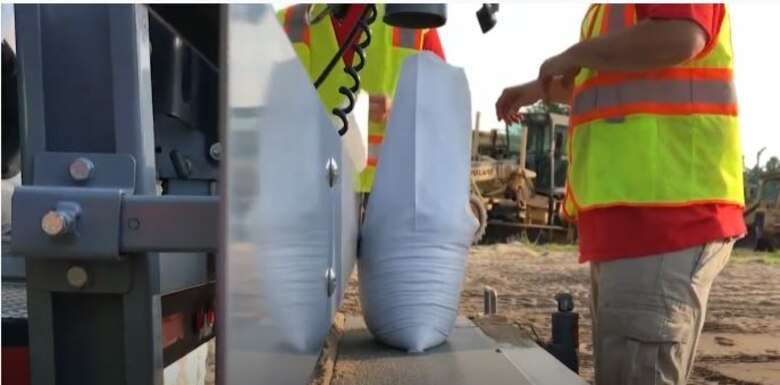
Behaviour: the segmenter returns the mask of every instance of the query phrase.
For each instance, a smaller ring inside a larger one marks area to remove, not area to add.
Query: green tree
[[[780,170],[780,160],[777,156],[772,156],[766,163],[764,167],[764,171],[767,172],[771,172]]]

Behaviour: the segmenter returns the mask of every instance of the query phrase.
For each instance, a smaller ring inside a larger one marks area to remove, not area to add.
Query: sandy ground
[[[695,385],[780,385],[780,263],[767,263],[759,258],[741,256],[733,258],[718,278],[711,294],[708,314],[694,372],[688,384]],[[593,370],[590,315],[588,310],[589,292],[589,273],[587,265],[576,263],[576,253],[573,248],[549,247],[530,247],[517,243],[474,247],[471,251],[461,301],[461,314],[472,316],[483,312],[483,289],[487,284],[498,291],[498,315],[507,322],[547,340],[550,335],[550,313],[555,310],[554,295],[559,292],[570,292],[576,300],[576,310],[580,313],[581,353],[581,375],[592,382]],[[344,300],[342,310],[349,314],[359,314],[360,310],[354,278]]]
[[[780,263],[767,263],[764,258],[756,257],[739,252],[740,256],[733,258],[718,278],[711,293],[708,313],[690,385],[780,385]],[[483,311],[483,289],[487,284],[498,291],[498,316],[490,319],[521,329],[525,335],[537,335],[546,342],[550,335],[550,313],[555,310],[554,295],[559,292],[569,292],[574,296],[580,317],[581,352],[580,373],[587,381],[592,381],[593,369],[590,314],[588,309],[589,293],[589,274],[587,265],[577,263],[575,249],[568,247],[537,247],[516,243],[474,247],[470,253],[466,278],[462,294],[460,313],[469,316],[477,316]],[[341,309],[347,315],[360,315],[360,310],[357,289],[357,277],[353,276]],[[209,376],[213,376],[213,345],[209,360]]]

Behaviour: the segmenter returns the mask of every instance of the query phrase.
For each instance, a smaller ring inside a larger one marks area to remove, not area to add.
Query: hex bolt
[[[337,283],[335,270],[331,267],[329,267],[326,271],[325,275],[326,277],[326,282],[327,286],[326,288],[328,297],[332,296],[334,294],[336,287],[336,283]]]
[[[338,164],[334,158],[329,158],[326,164],[327,175],[329,186],[332,187],[334,186],[336,181],[338,178]]]
[[[221,145],[219,142],[215,142],[210,146],[209,150],[209,154],[212,159],[216,161],[220,161],[221,151]]]
[[[128,219],[128,220],[127,224],[129,229],[134,230],[138,230],[140,227],[140,221],[138,218],[134,218],[135,217]]]
[[[74,181],[82,182],[86,181],[91,178],[94,171],[94,163],[87,158],[83,157],[79,157],[70,164],[69,169],[69,173],[71,177]]]
[[[68,283],[72,286],[78,288],[84,288],[89,282],[89,276],[87,272],[83,267],[79,266],[73,266],[68,269],[66,276]]]
[[[48,235],[53,237],[68,234],[72,229],[75,218],[73,213],[61,210],[52,210],[43,216],[41,223],[41,229]]]

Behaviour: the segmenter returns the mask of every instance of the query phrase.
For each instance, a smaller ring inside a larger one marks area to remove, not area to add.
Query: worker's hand
[[[576,64],[576,60],[568,50],[564,52],[548,59],[540,66],[538,80],[541,83],[543,95],[545,102],[550,102],[552,98],[552,83],[554,79],[560,79],[560,85],[564,88],[569,88],[573,83],[575,78],[580,71],[580,67]]]
[[[533,81],[528,83],[506,88],[498,99],[495,105],[497,119],[505,121],[507,123],[516,123],[520,121],[519,108],[532,104],[541,98],[541,83],[537,81]]]
[[[369,94],[369,121],[375,123],[385,123],[390,113],[392,105],[392,99],[386,95],[382,94]]]

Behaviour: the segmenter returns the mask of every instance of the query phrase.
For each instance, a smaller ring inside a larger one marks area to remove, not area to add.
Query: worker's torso
[[[606,73],[584,68],[576,78],[569,132],[569,167],[567,198],[564,207],[565,215],[572,217],[579,211],[618,206],[655,207],[676,207],[700,203],[743,204],[741,151],[732,70],[732,55],[729,18],[726,14],[714,43],[696,58],[675,67],[645,73]],[[590,7],[582,26],[582,38],[587,39],[621,30],[637,23],[635,10],[632,4],[598,4]]]
[[[350,66],[358,68],[363,61],[364,67],[359,71],[360,81],[360,88],[370,94],[384,94],[392,99],[402,62],[407,56],[418,51],[422,48],[423,35],[426,31],[391,27],[382,22],[384,7],[377,4],[377,14],[375,22],[370,25],[371,33],[371,42],[363,52],[355,52]],[[325,5],[319,4],[311,6],[307,4],[299,4],[279,12],[278,16],[286,31],[301,61],[314,82],[320,75],[337,52],[340,45],[330,18],[326,17],[317,22],[308,23],[306,14],[317,15],[323,10]],[[338,91],[341,86],[351,87],[355,82],[345,70],[344,60],[339,60],[335,68],[317,90],[327,112],[343,106],[346,97]],[[356,186],[358,190],[366,192],[370,190],[377,161],[379,148],[384,134],[385,123],[369,122],[368,161],[366,167],[359,177]],[[366,35],[361,33],[359,41],[365,41]]]

